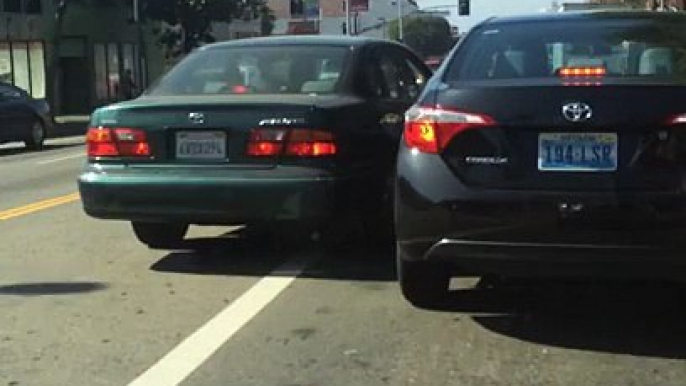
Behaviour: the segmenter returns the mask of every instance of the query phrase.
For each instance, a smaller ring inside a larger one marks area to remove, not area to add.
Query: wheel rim
[[[32,134],[31,132],[33,143],[38,145],[42,143],[44,139],[44,130],[42,125],[38,122],[35,122],[32,128]]]

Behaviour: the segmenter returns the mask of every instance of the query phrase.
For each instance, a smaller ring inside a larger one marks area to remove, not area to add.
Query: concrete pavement
[[[76,198],[50,206],[41,203],[76,192],[75,179],[83,160],[82,137],[51,142],[46,152],[27,152],[11,147],[0,148],[0,213],[21,213],[0,223],[0,363],[0,385],[128,385],[150,369],[172,369],[162,373],[152,373],[150,386],[301,385],[683,385],[686,378],[686,308],[673,287],[657,283],[616,283],[612,284],[532,282],[480,290],[456,290],[445,309],[431,312],[414,309],[402,300],[396,285],[392,256],[358,247],[327,256],[311,249],[283,253],[268,245],[237,239],[224,228],[192,228],[188,251],[152,251],[137,243],[127,223],[99,221],[85,217]],[[288,262],[302,262],[304,271],[283,268]],[[473,280],[459,280],[460,288],[475,284]],[[260,309],[250,311],[250,306],[259,301]]]

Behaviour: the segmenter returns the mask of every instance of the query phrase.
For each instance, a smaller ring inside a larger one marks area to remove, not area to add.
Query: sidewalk
[[[71,115],[67,116],[55,116],[55,126],[51,136],[52,138],[56,138],[72,136],[85,135],[90,117],[87,115]]]

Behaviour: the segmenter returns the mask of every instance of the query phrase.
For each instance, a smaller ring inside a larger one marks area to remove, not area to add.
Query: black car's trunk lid
[[[437,105],[445,108],[488,115],[497,123],[492,127],[469,130],[456,136],[443,152],[443,157],[458,176],[468,185],[482,188],[570,191],[642,190],[672,190],[680,188],[682,172],[686,164],[686,126],[670,124],[670,119],[685,112],[686,88],[672,85],[642,85],[604,82],[601,84],[567,85],[557,83],[490,86],[455,85],[441,92],[437,97]],[[579,120],[573,123],[576,114]]]

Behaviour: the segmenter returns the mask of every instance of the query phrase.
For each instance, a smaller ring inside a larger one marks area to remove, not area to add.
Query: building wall
[[[134,81],[140,89],[162,73],[164,66],[162,52],[156,44],[151,25],[143,28],[143,41],[139,42],[138,27],[130,22],[131,10],[125,5],[110,7],[85,7],[76,2],[71,2],[65,16],[59,53],[53,48],[55,2],[51,0],[28,0],[41,2],[42,13],[27,15],[26,10],[7,12],[3,7],[13,0],[0,0],[0,80],[8,81],[31,92],[37,98],[47,97],[56,113],[88,113],[93,107],[121,99],[124,95],[119,84],[127,68],[133,69]],[[50,72],[53,55],[59,56],[55,73]],[[137,58],[142,52],[147,60],[139,66]],[[103,50],[105,59],[112,59],[103,66]],[[54,84],[55,90],[51,93]]]
[[[46,66],[52,52],[48,43],[53,27],[53,19],[49,17],[53,10],[53,3],[48,0],[36,0],[32,1],[34,8],[37,4],[41,9],[12,9],[8,8],[9,1],[0,0],[0,81],[12,83],[24,89],[37,98],[46,98],[49,81]]]
[[[604,4],[622,4],[633,5],[637,6],[641,8],[652,9],[654,5],[661,3],[655,0],[590,0],[589,3]],[[665,0],[665,5],[668,7],[673,7],[674,9],[683,10],[685,9],[685,0]]]
[[[302,30],[312,29],[311,33],[317,33],[327,35],[339,35],[344,34],[344,25],[346,21],[345,12],[345,3],[341,0],[320,0],[313,5],[308,5],[308,1],[316,0],[305,0],[305,10],[310,10],[303,15],[294,15],[291,11],[295,8],[292,4],[294,0],[269,0],[268,4],[276,16],[275,26],[273,34],[281,34],[298,33],[295,27],[303,24]],[[385,22],[389,22],[398,18],[398,8],[394,0],[368,0],[368,10],[359,12],[351,11],[351,17],[352,33],[364,31],[364,36],[386,37]],[[418,8],[415,2],[408,0],[401,0],[402,4],[402,14],[406,15],[416,12]],[[360,1],[351,0],[352,7]]]

